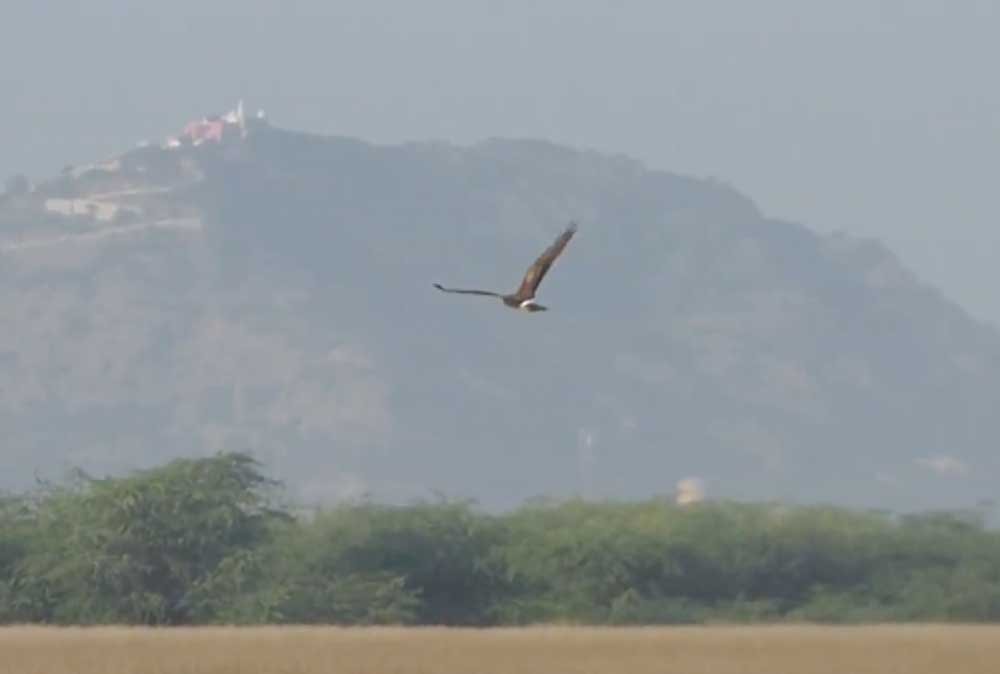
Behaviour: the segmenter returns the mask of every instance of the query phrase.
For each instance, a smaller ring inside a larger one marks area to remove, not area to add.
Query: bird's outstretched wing
[[[516,294],[517,298],[521,301],[534,298],[537,288],[556,259],[561,253],[575,233],[577,226],[572,221],[567,228],[537,259],[528,269]]]
[[[433,286],[439,290],[450,293],[469,294],[489,296],[498,297],[502,296],[498,293],[489,291],[470,289],[464,289],[446,288],[435,282]]]

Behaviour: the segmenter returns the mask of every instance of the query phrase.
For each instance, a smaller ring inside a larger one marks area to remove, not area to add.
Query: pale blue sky
[[[54,175],[63,165],[112,155],[145,138],[155,141],[200,114],[225,111],[242,96],[252,108],[263,107],[278,126],[355,136],[378,142],[441,139],[467,144],[492,136],[529,136],[630,155],[656,168],[723,179],[754,199],[767,215],[801,222],[823,232],[837,229],[882,239],[918,274],[979,317],[1000,325],[1000,272],[995,261],[1000,245],[1000,206],[995,195],[1000,168],[1000,94],[995,67],[1000,61],[1000,4],[992,2],[932,0],[811,2],[785,0],[676,2],[571,0],[426,0],[422,2],[343,2],[310,0],[134,3],[117,0],[82,2],[43,0],[0,8],[0,174]]]

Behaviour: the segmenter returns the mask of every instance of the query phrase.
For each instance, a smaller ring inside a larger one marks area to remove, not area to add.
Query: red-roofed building
[[[217,142],[221,142],[222,140],[225,122],[220,119],[214,120],[209,120],[205,120],[192,122],[185,126],[182,135],[190,140],[192,144],[197,145],[209,140]]]

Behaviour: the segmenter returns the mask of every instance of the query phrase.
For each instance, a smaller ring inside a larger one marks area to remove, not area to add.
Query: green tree
[[[263,476],[253,458],[233,452],[205,459],[184,459],[121,479],[93,479],[82,475],[75,485],[50,492],[43,501],[37,517],[39,543],[20,569],[29,586],[52,601],[51,619],[61,622],[119,622],[153,624],[174,624],[211,619],[209,608],[219,603],[210,590],[220,584],[218,576],[224,571],[240,574],[245,566],[233,561],[251,555],[269,538],[273,525],[287,516],[272,505],[267,493],[274,483]],[[242,588],[242,583],[230,582],[226,587]]]
[[[0,496],[0,623],[27,620],[32,617],[20,603],[21,597],[17,590],[15,576],[16,570],[28,553],[31,539],[32,523],[32,513],[27,498],[14,496]]]
[[[648,624],[710,621],[805,620],[831,622],[898,620],[1000,621],[1000,534],[969,513],[927,513],[902,517],[830,507],[797,507],[768,504],[704,503],[686,508],[658,500],[636,503],[590,503],[582,501],[526,506],[501,517],[480,513],[466,503],[441,501],[398,507],[370,504],[343,506],[293,519],[275,504],[273,484],[245,454],[221,454],[210,458],[181,460],[122,478],[94,479],[81,474],[62,485],[43,485],[25,495],[0,499],[0,621],[177,624],[185,623],[508,624],[553,621]]]
[[[344,506],[319,515],[310,526],[308,551],[303,555],[305,584],[298,595],[315,601],[322,596],[330,617],[339,620],[360,616],[350,606],[349,597],[381,596],[380,622],[405,622],[413,620],[426,624],[486,624],[495,621],[492,609],[504,592],[503,572],[495,555],[503,530],[493,518],[473,512],[466,503],[432,503],[400,508],[374,505]],[[372,616],[361,615],[361,622],[373,622]],[[313,602],[313,610],[320,610]]]

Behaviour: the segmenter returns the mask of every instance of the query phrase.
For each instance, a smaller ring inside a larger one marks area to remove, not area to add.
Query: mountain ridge
[[[338,499],[367,493],[404,501],[436,490],[501,507],[541,494],[583,494],[606,499],[671,492],[685,477],[703,480],[709,497],[837,501],[906,507],[964,505],[990,497],[989,483],[1000,475],[989,439],[997,434],[991,411],[1000,401],[1000,335],[907,271],[882,243],[820,233],[764,216],[748,197],[718,181],[647,169],[638,161],[526,139],[492,139],[467,147],[431,142],[390,146],[289,131],[256,121],[245,134],[224,127],[218,140],[134,149],[97,166],[67,171],[24,195],[7,195],[0,203],[0,292],[16,327],[0,340],[0,365],[8,382],[0,406],[17,467],[7,486],[22,485],[35,469],[77,463],[91,470],[124,470],[185,453],[250,448],[309,499]],[[572,218],[581,231],[547,277],[539,295],[554,310],[527,320],[482,299],[439,296],[431,282],[513,288],[536,252]],[[46,236],[91,237],[28,249]]]

